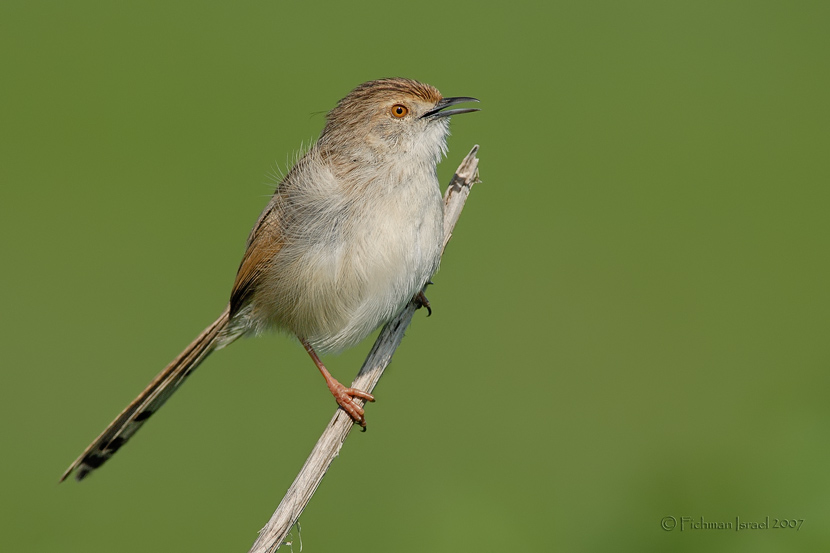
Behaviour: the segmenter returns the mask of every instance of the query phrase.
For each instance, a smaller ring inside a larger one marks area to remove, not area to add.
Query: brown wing
[[[270,266],[274,257],[282,247],[282,242],[276,202],[272,202],[261,216],[249,237],[247,247],[238,271],[232,290],[230,302],[230,314],[231,318],[250,302],[261,277]]]

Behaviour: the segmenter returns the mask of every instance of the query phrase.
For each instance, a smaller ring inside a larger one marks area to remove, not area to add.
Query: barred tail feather
[[[129,404],[116,418],[86,449],[70,466],[61,477],[61,482],[74,472],[76,480],[80,481],[93,471],[102,465],[123,446],[151,415],[155,413],[176,390],[181,383],[185,380],[212,351],[234,340],[222,334],[229,324],[229,308],[226,308],[220,317],[208,327],[175,359],[162,371],[153,380],[138,397]]]

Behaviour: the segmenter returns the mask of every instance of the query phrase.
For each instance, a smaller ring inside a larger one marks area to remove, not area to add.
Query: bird
[[[329,373],[317,353],[338,352],[355,345],[391,319],[413,300],[432,311],[422,291],[438,268],[443,241],[443,202],[435,167],[446,154],[450,115],[472,112],[479,108],[450,108],[461,103],[480,101],[472,97],[443,97],[435,87],[412,79],[396,77],[365,82],[352,90],[329,111],[319,138],[285,175],[250,232],[227,305],[219,317],[194,340],[134,399],[64,472],[61,481],[73,474],[79,482],[108,461],[146,422],[210,354],[241,338],[273,330],[295,336],[317,366],[337,404],[365,430],[364,409],[354,400],[374,401],[372,394],[344,386]]]

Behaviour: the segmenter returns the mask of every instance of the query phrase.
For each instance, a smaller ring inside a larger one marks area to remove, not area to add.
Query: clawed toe
[[[374,402],[375,398],[372,394],[353,388],[346,388],[341,385],[341,389],[331,390],[338,404],[352,419],[355,423],[360,425],[365,432],[366,426],[366,422],[364,416],[365,410],[354,400],[357,398],[366,401]]]
[[[430,303],[422,290],[412,299],[417,303],[419,308],[424,307],[427,309],[428,313],[427,317],[431,316],[432,312]]]

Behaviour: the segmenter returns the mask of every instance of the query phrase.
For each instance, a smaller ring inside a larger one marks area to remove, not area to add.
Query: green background
[[[304,349],[281,335],[243,341],[217,354],[111,463],[83,483],[56,484],[61,472],[142,387],[220,312],[228,296],[247,233],[293,153],[317,136],[333,103],[364,80],[404,75],[434,84],[446,95],[476,95],[483,111],[454,118],[449,157],[438,170],[444,184],[472,144],[480,143],[481,175],[430,291],[434,315],[419,312],[367,412],[369,432],[351,436],[301,519],[304,551],[818,551],[830,548],[830,410],[828,252],[830,197],[830,11],[826,2],[718,2],[273,2],[245,3],[3,2],[0,6],[0,212],[2,279],[0,420],[0,549],[4,551],[248,551],[335,409]],[[711,521],[804,519],[801,529],[664,531],[660,520],[669,516]],[[342,355],[325,359],[336,376],[349,381],[371,345],[368,341]]]

